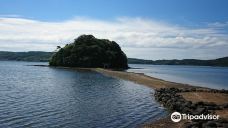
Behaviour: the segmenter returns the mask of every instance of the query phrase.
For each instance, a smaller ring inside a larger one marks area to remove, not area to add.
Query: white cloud
[[[228,22],[223,22],[225,23],[219,22],[216,22],[212,23],[208,23],[208,26],[212,27],[216,27],[216,28],[220,27],[224,28],[222,27],[228,27]]]
[[[0,50],[26,51],[30,50],[49,51],[53,51],[57,45],[64,45],[70,42],[75,38],[82,34],[92,34],[98,38],[106,38],[115,41],[120,44],[130,57],[134,57],[135,53],[128,49],[136,48],[139,49],[138,52],[145,48],[170,49],[181,50],[185,49],[189,49],[188,53],[189,52],[194,49],[201,48],[205,49],[220,48],[228,48],[228,34],[221,31],[216,27],[222,27],[221,23],[210,24],[210,26],[202,28],[188,28],[156,21],[148,19],[138,18],[119,18],[115,20],[111,21],[107,21],[97,20],[85,18],[77,18],[70,20],[59,22],[47,22],[17,17],[13,18],[5,17],[0,18]],[[138,56],[141,58],[145,58],[145,56]],[[227,53],[220,53],[222,55]],[[138,53],[139,55],[142,53]]]

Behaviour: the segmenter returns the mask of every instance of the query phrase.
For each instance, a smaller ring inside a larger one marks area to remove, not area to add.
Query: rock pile
[[[209,114],[214,114],[215,110],[219,110],[226,109],[228,108],[228,103],[222,105],[218,105],[214,103],[210,102],[200,102],[194,103],[183,98],[183,96],[177,93],[190,92],[201,92],[220,93],[224,93],[228,94],[228,90],[205,89],[191,88],[162,88],[156,90],[154,95],[156,100],[169,110],[172,111],[176,111],[181,113],[194,115]],[[191,120],[191,122],[187,122],[186,125],[186,127],[190,128],[195,127],[228,127],[228,120],[219,118],[221,119],[217,120]]]

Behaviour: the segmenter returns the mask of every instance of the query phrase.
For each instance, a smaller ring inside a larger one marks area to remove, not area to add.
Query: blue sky
[[[134,57],[148,59],[180,59],[187,58],[208,59],[220,57],[224,56],[228,56],[228,26],[228,0],[137,0],[32,0],[2,0],[0,3],[0,28],[0,50],[15,51],[28,51],[33,50],[48,51],[52,51],[56,45],[63,45],[71,41],[78,36],[82,34],[92,34],[99,38],[106,38],[117,41],[122,47],[129,57]]]
[[[0,15],[18,15],[38,20],[51,21],[60,21],[75,18],[73,17],[80,16],[94,18],[98,19],[111,20],[117,17],[127,16],[130,17],[142,17],[155,19],[159,20],[163,20],[167,22],[171,22],[181,24],[195,24],[207,22],[224,22],[228,21],[228,15],[227,17],[228,7],[228,1],[226,0],[169,0],[112,0],[51,0],[1,0],[0,9]]]

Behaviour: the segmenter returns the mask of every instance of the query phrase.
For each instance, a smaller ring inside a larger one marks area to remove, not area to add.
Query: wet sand
[[[209,90],[209,88],[193,86],[191,85],[184,84],[172,82],[167,81],[148,76],[145,75],[141,73],[135,73],[120,71],[115,71],[106,69],[98,68],[93,68],[95,69],[90,69],[92,70],[109,76],[131,81],[140,84],[145,85],[154,89],[167,88],[194,88],[204,90]],[[189,92],[181,94],[186,100],[194,102],[200,102],[198,101],[208,102],[212,102],[216,104],[227,103],[228,103],[228,95],[226,94],[218,93],[194,92]],[[144,124],[143,127],[148,128],[157,128],[162,127],[160,128],[167,127],[183,127],[185,122],[187,122],[186,120],[176,123],[172,122],[170,118],[170,116],[169,114],[166,118],[158,120],[149,124]],[[220,115],[221,117],[228,118],[228,109],[223,109],[225,110],[216,110],[216,113]]]
[[[132,81],[136,83],[145,85],[154,89],[165,88],[169,88],[173,87],[178,88],[192,88],[193,86],[185,84],[183,84],[172,82],[167,81],[159,79],[153,77],[147,76],[142,73],[134,73],[130,72],[118,71],[103,69],[99,68],[95,68],[91,70],[104,74],[105,75],[106,75],[119,78],[126,80]]]

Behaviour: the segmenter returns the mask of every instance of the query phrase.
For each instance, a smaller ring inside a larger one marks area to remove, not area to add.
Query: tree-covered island
[[[121,49],[119,45],[114,41],[110,41],[106,39],[98,39],[96,38],[92,35],[82,35],[75,39],[73,43],[67,44],[62,48],[57,46],[58,50],[58,51],[54,53],[49,62],[50,67],[51,66],[61,66],[74,67],[78,67],[95,68],[100,67],[120,69],[124,69],[128,68],[127,59],[126,55],[125,54]]]

